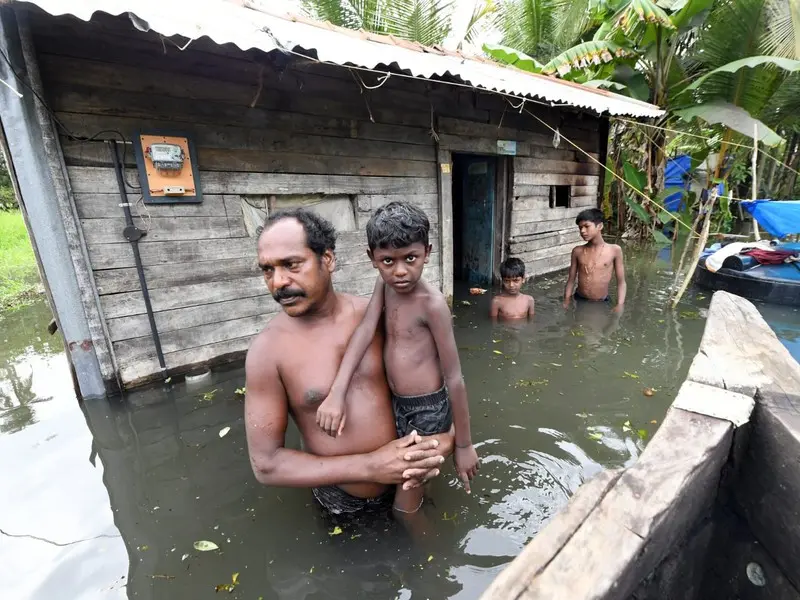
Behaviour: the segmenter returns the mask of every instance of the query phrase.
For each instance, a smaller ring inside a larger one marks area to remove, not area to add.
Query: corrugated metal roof
[[[380,65],[394,66],[415,76],[430,79],[438,77],[454,76],[473,87],[523,97],[537,98],[554,103],[592,110],[600,114],[656,117],[664,113],[658,107],[609,92],[542,75],[532,74],[498,64],[483,58],[421,45],[392,37],[345,29],[291,14],[277,14],[275,9],[258,4],[256,11],[241,4],[257,5],[258,0],[241,0],[237,2],[214,0],[27,0],[53,15],[70,14],[88,22],[96,11],[117,15],[130,13],[137,17],[139,26],[167,36],[178,35],[194,40],[205,36],[219,44],[232,43],[244,50],[255,48],[268,52],[277,49],[293,51],[314,51],[321,61],[374,69]]]

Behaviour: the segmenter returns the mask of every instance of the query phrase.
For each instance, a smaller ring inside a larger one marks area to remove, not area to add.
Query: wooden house
[[[5,150],[60,329],[64,335],[82,395],[91,396],[152,381],[202,363],[241,357],[253,337],[279,309],[267,292],[256,263],[255,241],[260,221],[274,209],[305,205],[331,218],[338,228],[336,288],[354,294],[369,294],[376,276],[365,254],[364,226],[375,208],[396,198],[420,205],[430,215],[434,251],[424,276],[452,297],[455,280],[466,279],[485,287],[497,278],[499,263],[510,254],[522,258],[533,275],[564,268],[578,239],[573,219],[581,209],[596,206],[603,179],[609,116],[652,117],[661,114],[656,107],[607,92],[498,65],[487,60],[282,14],[248,0],[34,0],[0,5],[0,115]],[[184,139],[186,168],[191,171],[191,186],[157,186],[143,157],[152,150],[143,139]]]

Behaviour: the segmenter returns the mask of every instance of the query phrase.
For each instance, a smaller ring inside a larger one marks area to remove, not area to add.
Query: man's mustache
[[[297,290],[289,288],[283,288],[276,291],[272,294],[273,297],[276,302],[296,297],[302,298],[307,296],[302,290]]]

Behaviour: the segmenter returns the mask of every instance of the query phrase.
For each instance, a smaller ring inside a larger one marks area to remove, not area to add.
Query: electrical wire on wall
[[[123,172],[125,163],[127,159],[128,146],[132,145],[133,141],[128,141],[125,135],[121,131],[114,129],[105,129],[97,132],[90,136],[84,136],[78,135],[73,132],[64,124],[41,96],[27,81],[23,76],[19,74],[4,51],[0,49],[0,56],[8,66],[15,78],[28,90],[33,94],[35,98],[39,101],[51,118],[67,139],[71,141],[84,142],[88,143],[92,142],[105,143],[109,138],[100,138],[105,134],[113,134],[119,138],[123,145],[123,154],[122,158]],[[142,187],[131,183],[125,176],[124,181],[125,185],[133,191],[140,191]]]

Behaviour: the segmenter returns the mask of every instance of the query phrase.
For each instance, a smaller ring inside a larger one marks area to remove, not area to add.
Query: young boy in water
[[[585,209],[577,215],[576,221],[581,237],[586,243],[573,249],[564,298],[564,307],[568,308],[573,295],[576,301],[609,302],[609,286],[613,272],[617,280],[617,304],[612,311],[619,312],[623,310],[626,297],[626,285],[622,251],[618,245],[606,243],[603,238],[603,214],[598,208]],[[577,276],[577,290],[574,289]]]
[[[494,320],[499,318],[509,320],[532,318],[534,314],[534,299],[529,295],[520,293],[521,286],[525,283],[525,265],[521,259],[514,257],[509,257],[499,267],[502,284],[502,293],[491,300],[490,317]]]
[[[402,437],[415,430],[424,436],[448,431],[455,425],[455,469],[469,494],[469,483],[478,470],[478,457],[471,440],[470,423],[466,392],[452,326],[452,317],[445,298],[440,291],[421,279],[424,266],[428,261],[430,253],[428,218],[422,210],[406,202],[392,202],[376,210],[367,225],[368,255],[380,275],[363,320],[352,336],[329,394],[317,410],[317,423],[333,437],[343,430],[347,410],[354,407],[345,407],[345,396],[354,372],[374,336],[383,314],[386,334],[384,362],[390,388],[398,436]],[[423,488],[403,490],[402,485],[397,488],[394,507],[402,512],[416,512],[423,502]]]

